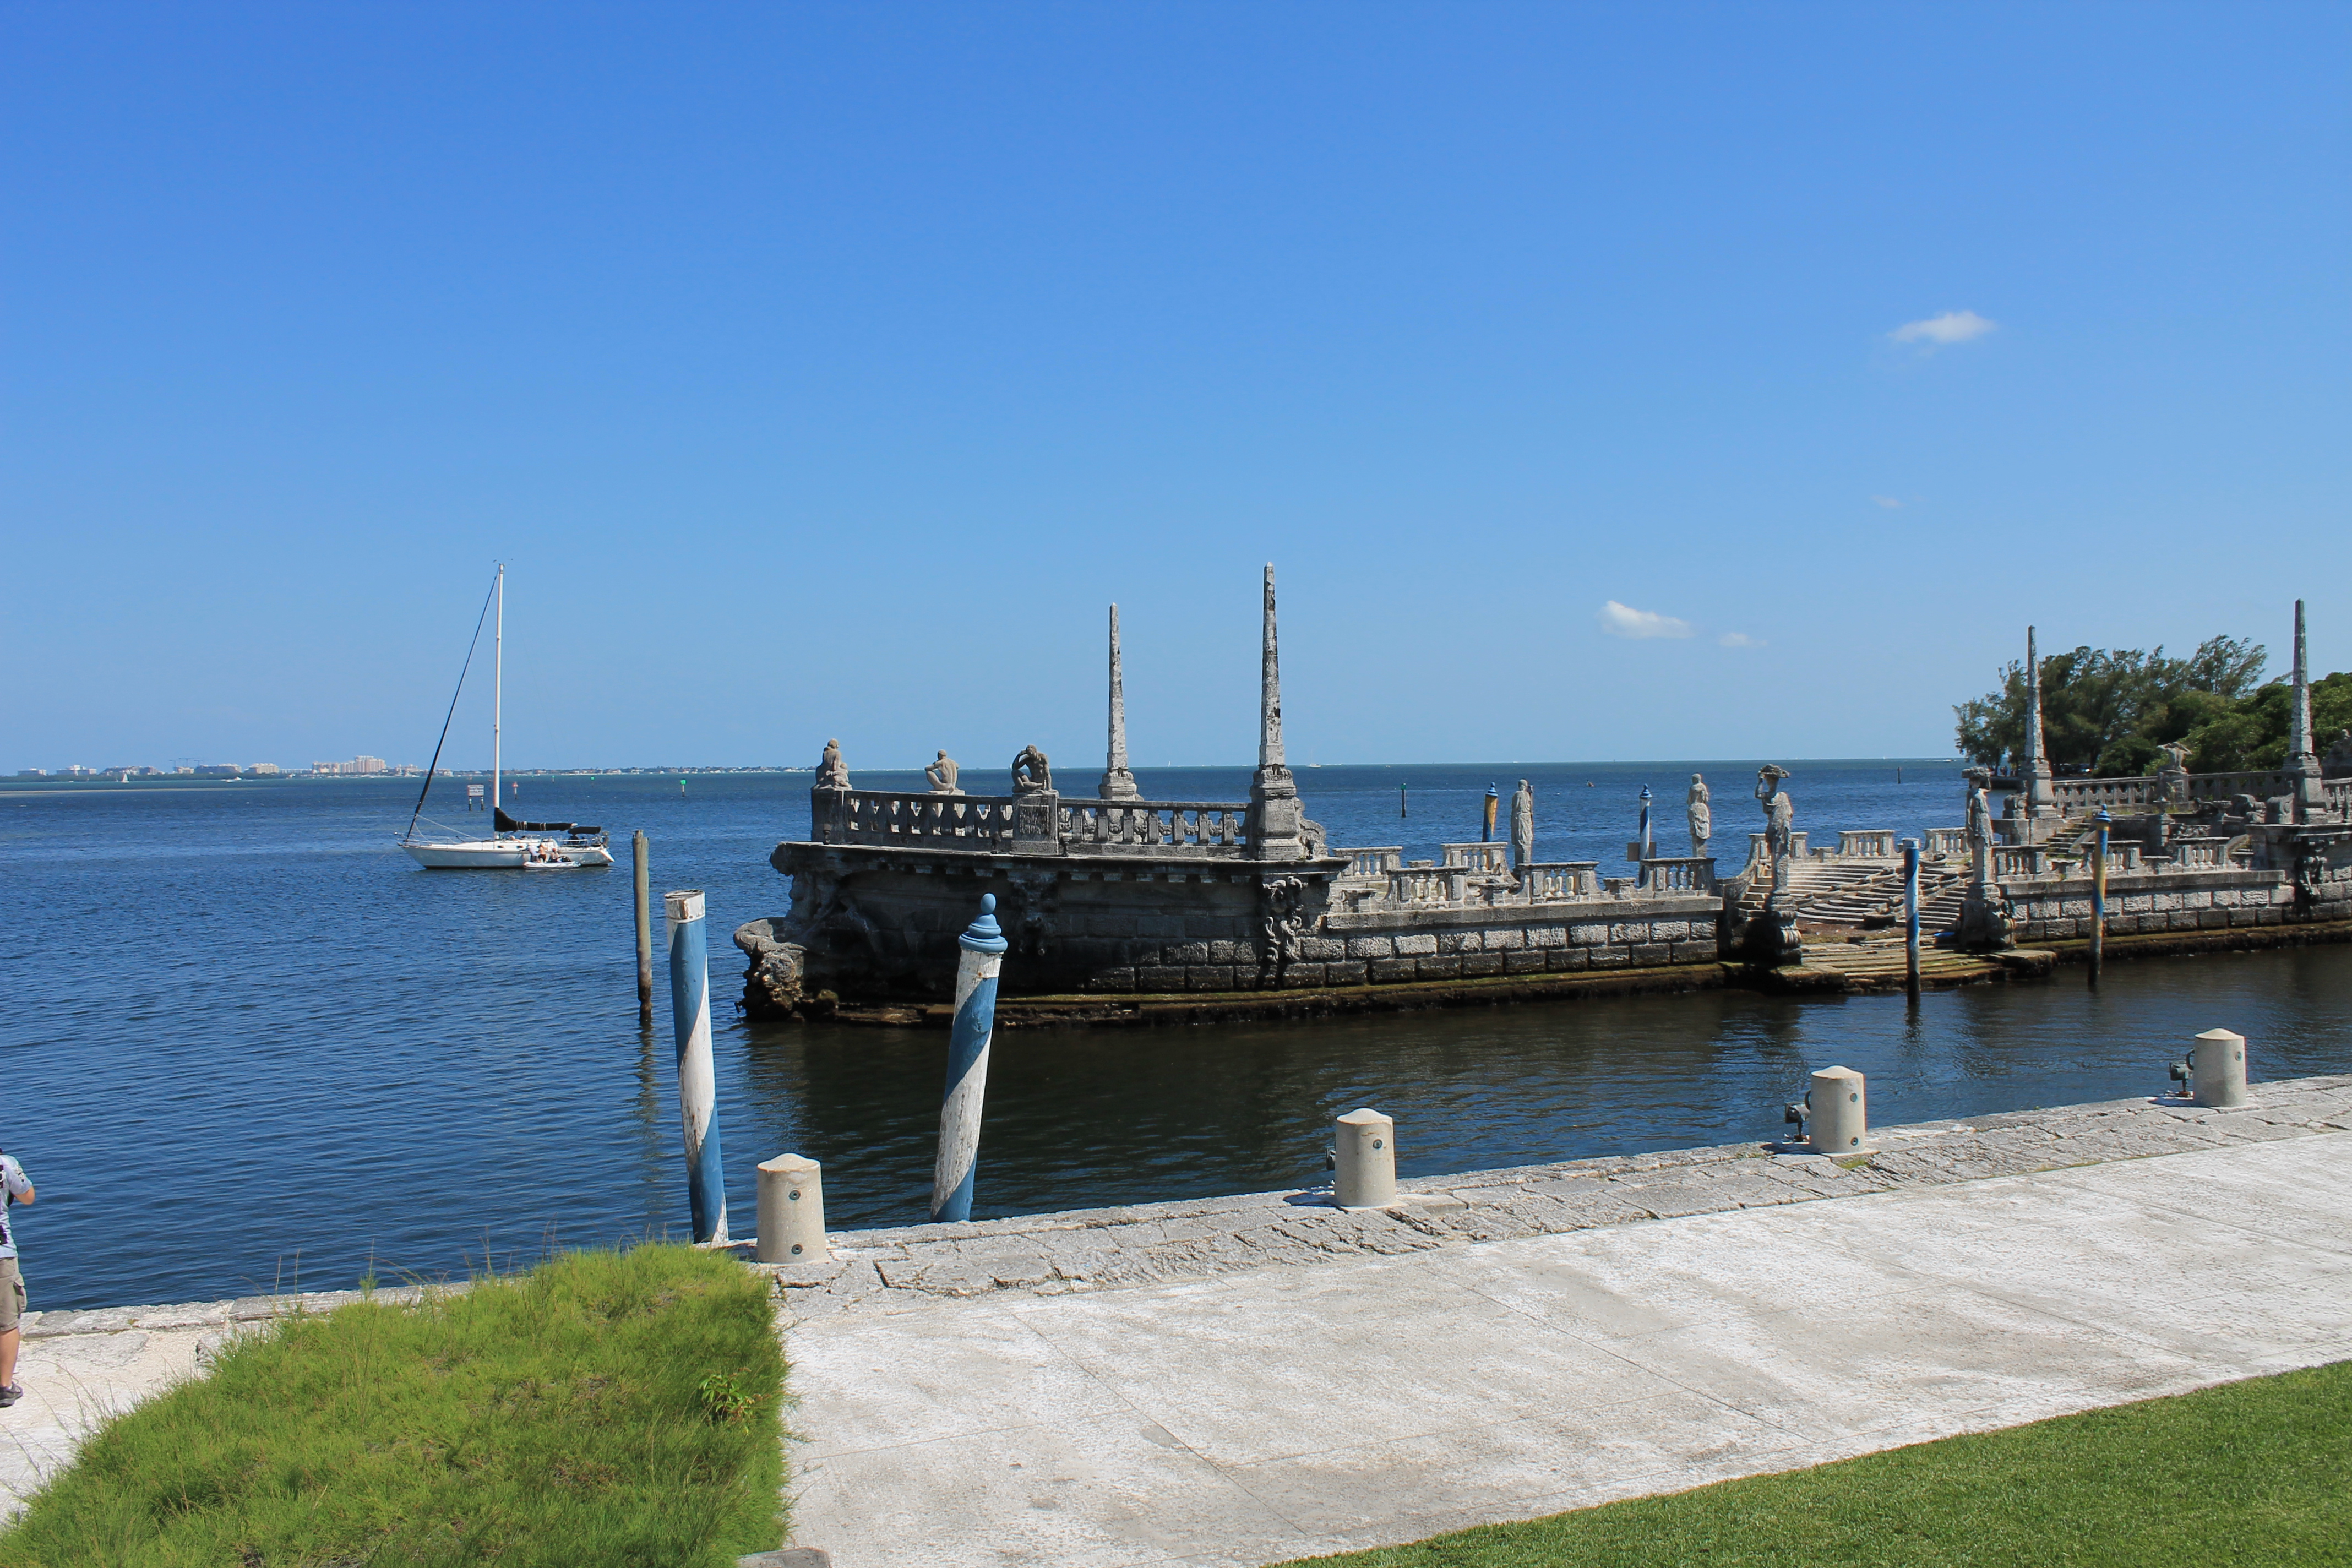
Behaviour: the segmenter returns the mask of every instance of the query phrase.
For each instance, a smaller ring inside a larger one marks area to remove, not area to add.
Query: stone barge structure
[[[1599,862],[1534,860],[1531,797],[1514,798],[1509,842],[1444,845],[1443,862],[1404,861],[1401,848],[1333,847],[1304,808],[1284,753],[1274,571],[1265,573],[1259,757],[1246,801],[1143,800],[1128,764],[1117,610],[1110,612],[1108,752],[1094,797],[1064,796],[1034,746],[1015,757],[1009,795],[965,795],[957,764],[940,754],[928,793],[857,790],[830,742],[813,789],[811,838],[778,844],[770,863],[792,880],[790,912],[739,927],[734,940],[749,959],[742,1005],[751,1016],[945,1023],[960,931],[984,892],[993,893],[1008,940],[1000,1020],[1008,1024],[1190,1020],[1491,1001],[1591,990],[1685,989],[1735,983],[1795,989],[1881,989],[1904,907],[1904,853],[1892,830],[1845,830],[1832,849],[1797,829],[1780,769],[1763,769],[1754,792],[1767,816],[1737,875],[1719,879],[1714,856],[1661,857],[1646,836],[1628,876],[1601,876]],[[1962,827],[1932,830],[1922,848],[1921,920],[1945,954],[1922,977],[1940,984],[2046,970],[2058,946],[2088,935],[2093,891],[2086,845],[2097,811],[2112,818],[2106,928],[2119,954],[2160,937],[2169,947],[2352,939],[2352,739],[2315,755],[2298,604],[2294,738],[2282,771],[2198,776],[2180,764],[2143,779],[2057,779],[2043,756],[2038,685],[2030,689],[2029,736],[2011,777],[1973,771]],[[1705,786],[1695,780],[1689,815],[1694,850],[1704,850],[1711,818]]]

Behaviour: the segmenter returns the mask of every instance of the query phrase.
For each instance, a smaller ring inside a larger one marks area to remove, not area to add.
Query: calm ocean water
[[[636,1026],[627,866],[569,875],[423,872],[394,847],[414,785],[361,781],[0,789],[0,868],[15,919],[0,949],[0,1146],[26,1161],[42,1202],[16,1215],[36,1306],[91,1306],[350,1285],[364,1269],[436,1277],[533,1258],[542,1247],[686,1232],[686,1211],[665,984],[654,1031]],[[1810,1068],[1839,1060],[1870,1074],[1874,1115],[1889,1122],[2152,1092],[2188,1035],[2221,1024],[2248,1034],[2257,1078],[2352,1069],[2352,949],[2118,964],[2094,995],[2080,976],[1928,995],[1798,1002],[1735,994],[1559,1003],[1290,1026],[1003,1036],[994,1057],[976,1212],[991,1215],[1282,1187],[1318,1181],[1329,1116],[1367,1102],[1398,1116],[1402,1169],[1412,1174],[1772,1135]],[[825,1162],[829,1218],[840,1227],[922,1219],[946,1038],[938,1033],[749,1025],[728,1011],[740,971],[728,931],[787,905],[768,849],[806,831],[808,774],[522,780],[519,811],[650,834],[657,888],[700,887],[709,894],[721,1124],[737,1232],[751,1230],[753,1163],[791,1148]],[[1476,834],[1480,796],[1534,780],[1540,858],[1620,858],[1643,782],[1658,795],[1661,841],[1682,848],[1682,793],[1695,764],[1303,769],[1307,810],[1343,845],[1402,844],[1416,857]],[[1960,820],[1956,767],[1792,763],[1800,826],[1923,829]],[[1736,864],[1760,816],[1748,795],[1755,763],[1712,763],[1717,847]],[[1143,771],[1144,790],[1161,798],[1242,798],[1246,769]],[[920,788],[919,775],[865,773],[862,785]]]

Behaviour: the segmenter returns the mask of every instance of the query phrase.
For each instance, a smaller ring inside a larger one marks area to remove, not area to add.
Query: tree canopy
[[[2282,765],[2290,726],[2291,687],[2284,681],[2262,682],[2267,650],[2247,639],[2216,636],[2186,658],[2169,657],[2163,649],[2095,649],[2086,646],[2042,658],[2040,669],[2046,755],[2054,766],[2113,776],[2151,773],[2163,764],[2163,743],[2187,744],[2193,772],[2227,772]],[[2015,757],[2024,742],[2027,685],[2021,660],[2003,667],[1998,689],[1955,707],[1958,745],[1973,761],[1990,766]],[[2352,725],[2352,673],[2336,673],[2313,684],[2315,748],[2324,753],[2339,731]]]

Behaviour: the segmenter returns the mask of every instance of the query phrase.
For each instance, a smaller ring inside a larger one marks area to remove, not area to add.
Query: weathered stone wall
[[[2255,866],[2248,868],[2109,876],[2106,931],[2112,935],[2212,930],[2352,920],[2352,829],[2273,829],[2254,834]],[[2091,934],[2092,879],[2086,876],[2004,883],[2016,940],[2023,943],[2084,938]]]
[[[1717,962],[1723,900],[1715,894],[1588,900],[1463,910],[1395,910],[1327,915],[1317,936],[1302,943],[1302,970],[1319,964],[1321,976],[1300,984],[1358,984]]]
[[[993,893],[1009,948],[1002,982],[1008,995],[1206,993],[1405,983],[1715,962],[1722,900],[1711,894],[1651,894],[1558,902],[1330,913],[1331,885],[1346,860],[1263,862],[1220,858],[1035,856],[791,843],[778,846],[771,862],[793,878],[793,910],[785,917],[747,922],[735,936],[748,958],[745,1005],[757,1016],[800,1011],[829,991],[838,1001],[946,1002],[952,994],[957,934],[975,917],[982,893]],[[1295,902],[1286,931],[1275,929],[1271,889],[1286,885]]]

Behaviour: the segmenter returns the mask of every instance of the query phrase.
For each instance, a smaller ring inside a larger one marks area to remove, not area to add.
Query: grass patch
[[[210,1373],[111,1421],[0,1539],[0,1564],[150,1568],[380,1568],[478,1563],[521,1568],[721,1564],[781,1542],[781,1403],[783,1365],[763,1279],[723,1256],[653,1244],[626,1252],[580,1252],[411,1306],[365,1302],[279,1322],[227,1347]]]
[[[2342,1565],[2352,1552],[2352,1361],[1980,1435],[1955,1437],[1794,1472],[1735,1480],[1678,1494],[1638,1499],[1517,1524],[1481,1527],[1404,1547],[1311,1559],[1344,1568],[1576,1568],[1580,1565],[1704,1564],[1710,1568],[1841,1568],[1844,1565],[2144,1567],[2160,1563]]]

